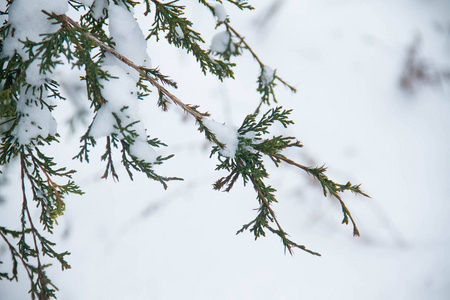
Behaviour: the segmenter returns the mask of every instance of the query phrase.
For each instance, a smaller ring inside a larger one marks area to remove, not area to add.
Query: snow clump
[[[203,119],[202,122],[210,131],[214,133],[216,137],[221,143],[225,144],[224,148],[219,150],[219,153],[225,156],[233,159],[237,150],[239,142],[238,135],[238,128],[234,126],[225,125],[215,121],[207,119]]]
[[[63,14],[67,12],[68,8],[68,0],[42,0],[38,1],[34,0],[14,0],[8,10],[8,22],[14,30],[14,36],[10,35],[3,41],[3,49],[0,57],[12,56],[15,51],[24,59],[28,59],[28,55],[23,48],[23,44],[21,41],[30,40],[36,42],[41,42],[44,37],[42,35],[56,32],[60,28],[60,24],[52,24],[55,20],[49,20],[47,15],[40,11],[44,10],[50,13]]]
[[[185,38],[183,37],[185,37],[181,27],[178,24],[175,28],[175,33],[176,31],[177,36],[180,40],[183,39]]]
[[[147,143],[147,135],[145,127],[139,114],[139,108],[138,89],[136,85],[139,79],[139,75],[137,71],[128,66],[108,52],[105,56],[103,68],[109,74],[116,78],[100,79],[99,82],[103,87],[101,92],[106,101],[97,112],[93,123],[90,128],[89,134],[96,139],[113,134],[117,134],[118,138],[122,139],[127,135],[131,137],[128,132],[120,132],[118,126],[120,121],[121,127],[134,132],[138,135],[131,138],[135,141],[130,145],[130,153],[139,159],[153,164],[157,158],[157,154],[154,148]],[[128,11],[122,4],[117,5],[111,4],[109,8],[110,25],[109,27],[111,36],[116,45],[115,49],[120,53],[132,61],[137,65],[149,66],[150,59],[147,53],[146,40],[132,12]]]
[[[27,53],[22,42],[28,40],[38,43],[42,41],[45,34],[50,34],[55,32],[60,29],[60,24],[53,24],[54,20],[49,20],[47,15],[40,11],[44,10],[50,13],[63,14],[68,10],[68,2],[65,0],[43,0],[39,1],[31,0],[16,0],[9,6],[8,13],[8,22],[11,26],[11,30],[14,30],[14,35],[10,34],[3,42],[3,48],[0,57],[12,57],[16,51],[25,61],[29,58],[29,53]],[[29,84],[38,86],[45,83],[46,76],[40,73],[40,66],[38,63],[39,57],[29,65],[26,71],[26,79]]]
[[[109,28],[110,34],[116,44],[115,50],[130,60],[136,65],[141,66],[151,67],[150,59],[147,53],[147,42],[137,22],[134,17],[133,12],[128,10],[123,4],[117,5],[111,4],[108,11],[109,15]],[[120,65],[129,72],[132,77],[137,81],[139,78],[139,74],[135,70],[121,62]]]
[[[232,52],[236,51],[235,50],[235,46],[231,41],[231,36],[229,32],[228,31],[224,31],[215,34],[212,40],[211,46],[210,47],[211,51],[219,53],[224,53],[227,49],[229,44]]]
[[[262,72],[261,77],[262,84],[265,86],[267,86],[274,80],[275,76],[275,71],[271,68],[265,65]]]
[[[33,95],[32,88],[23,87],[18,100],[16,109],[20,117],[18,124],[14,128],[12,134],[20,145],[25,145],[30,143],[33,138],[41,137],[45,138],[51,135],[55,135],[57,131],[57,124],[51,113],[49,108],[38,100],[37,100],[35,95]],[[45,99],[47,97],[47,93],[44,88],[42,97]],[[37,94],[40,91],[36,91]]]
[[[227,14],[223,5],[219,4],[216,4],[214,7],[214,14],[217,18],[219,22],[224,22],[226,20],[227,16]]]
[[[11,57],[16,53],[21,56],[24,61],[29,60],[29,53],[27,53],[22,42],[28,40],[38,43],[42,41],[45,34],[50,34],[55,32],[60,29],[60,25],[53,24],[54,20],[49,20],[47,15],[40,11],[44,10],[50,13],[63,14],[68,10],[68,2],[65,0],[15,0],[10,5],[8,11],[8,22],[11,26],[10,33],[15,32],[6,37],[2,44],[3,48],[0,54],[0,58]],[[24,145],[29,144],[33,138],[41,137],[45,138],[51,135],[55,135],[57,125],[55,119],[53,118],[49,107],[42,103],[38,96],[39,92],[42,99],[46,99],[48,94],[45,89],[36,89],[35,87],[42,86],[48,78],[40,72],[40,58],[36,57],[29,65],[26,71],[26,82],[32,86],[25,86],[21,89],[16,108],[18,114],[20,118],[12,133],[19,144]]]

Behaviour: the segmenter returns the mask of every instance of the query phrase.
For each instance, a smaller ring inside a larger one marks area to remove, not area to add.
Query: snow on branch
[[[106,140],[104,153],[100,158],[107,163],[102,178],[119,179],[113,153],[120,151],[122,165],[132,180],[136,171],[168,188],[168,182],[182,178],[157,175],[155,168],[174,155],[164,157],[158,154],[158,148],[166,145],[147,130],[137,103],[149,96],[165,112],[172,103],[195,119],[198,129],[212,145],[210,157],[217,156],[216,170],[229,173],[213,183],[214,189],[229,192],[240,179],[255,190],[258,208],[254,219],[242,227],[237,233],[249,230],[256,240],[270,232],[280,238],[286,251],[292,254],[295,248],[314,255],[320,254],[294,242],[283,228],[275,213],[276,189],[269,184],[269,174],[265,164],[271,161],[277,167],[282,163],[297,167],[319,182],[325,196],[330,195],[341,204],[345,224],[352,223],[354,235],[360,235],[354,220],[342,197],[342,192],[349,191],[358,195],[367,196],[358,185],[336,183],[326,176],[324,167],[307,167],[286,157],[284,151],[289,148],[299,149],[303,146],[295,137],[271,134],[272,126],[277,123],[285,128],[293,124],[288,110],[270,105],[276,101],[275,86],[280,82],[294,93],[295,88],[279,77],[276,71],[263,62],[239,32],[233,28],[225,7],[230,4],[242,10],[254,9],[245,1],[219,1],[214,6],[203,0],[195,4],[210,11],[221,30],[213,36],[209,51],[203,48],[204,41],[200,33],[193,29],[193,22],[185,17],[185,8],[176,1],[164,2],[153,0],[138,2],[127,0],[108,1],[100,0],[67,1],[63,0],[8,0],[6,13],[9,19],[0,29],[0,135],[0,165],[5,166],[15,159],[20,160],[21,186],[21,228],[13,230],[0,226],[0,235],[10,252],[13,266],[9,273],[0,272],[0,278],[11,280],[18,279],[18,264],[22,264],[30,281],[30,294],[33,299],[45,299],[56,298],[56,287],[46,273],[47,264],[43,263],[44,256],[57,260],[63,269],[71,268],[65,258],[70,253],[54,251],[55,244],[42,235],[40,228],[50,234],[65,210],[65,196],[84,194],[71,177],[76,172],[57,165],[53,157],[45,154],[43,146],[49,146],[58,141],[57,122],[51,113],[63,98],[54,71],[58,65],[68,63],[84,72],[80,79],[86,84],[87,98],[91,107],[93,118],[80,141],[80,149],[75,159],[89,163],[91,149],[102,139]],[[233,77],[233,58],[248,50],[260,68],[255,90],[262,96],[254,113],[248,114],[239,127],[215,122],[208,112],[201,112],[198,105],[185,103],[171,91],[178,84],[152,65],[147,50],[147,40],[154,38],[157,42],[163,37],[172,46],[183,49],[195,59],[203,72],[213,74],[220,80]],[[147,37],[136,20],[133,8],[142,4],[145,18],[151,18]],[[40,209],[39,221],[35,220],[29,210],[30,202]],[[75,10],[80,17],[77,21],[68,16]],[[261,113],[263,105],[269,107],[265,113]]]

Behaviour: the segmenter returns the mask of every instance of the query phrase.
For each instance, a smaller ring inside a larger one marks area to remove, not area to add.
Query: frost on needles
[[[341,205],[344,223],[352,223],[354,235],[359,235],[354,219],[341,197],[341,192],[348,191],[365,196],[358,185],[335,183],[326,176],[324,167],[307,167],[286,157],[283,151],[288,148],[298,148],[302,146],[295,137],[271,134],[271,126],[277,122],[285,128],[294,123],[289,117],[291,111],[280,106],[270,107],[276,102],[275,85],[280,84],[295,92],[295,88],[282,79],[275,70],[263,63],[241,34],[231,24],[226,7],[234,6],[244,11],[254,9],[247,1],[201,1],[189,4],[205,11],[216,21],[216,32],[210,45],[206,45],[200,32],[196,31],[193,22],[184,16],[185,7],[177,1],[86,0],[82,1],[52,0],[8,0],[1,13],[5,20],[0,29],[0,138],[0,168],[18,160],[21,177],[21,211],[19,228],[0,227],[1,240],[9,250],[12,262],[11,270],[0,270],[0,279],[18,280],[18,267],[23,267],[30,283],[30,294],[32,299],[56,298],[57,288],[46,274],[49,259],[58,261],[63,269],[71,268],[66,259],[69,252],[56,252],[54,243],[47,238],[65,209],[65,198],[72,194],[84,194],[71,178],[75,172],[57,164],[52,157],[45,154],[44,148],[57,142],[59,138],[57,123],[52,113],[65,98],[60,94],[60,86],[54,73],[56,67],[61,64],[70,64],[84,73],[79,79],[86,85],[87,96],[91,109],[91,121],[80,141],[80,148],[73,151],[74,159],[89,163],[91,149],[99,143],[104,144],[104,154],[99,158],[105,162],[104,178],[119,179],[116,170],[121,163],[132,180],[134,172],[143,172],[148,178],[158,181],[166,189],[170,181],[183,179],[157,174],[157,166],[173,156],[164,157],[158,154],[158,148],[166,145],[156,137],[143,122],[137,104],[139,100],[155,101],[164,113],[171,104],[195,119],[199,130],[213,144],[210,156],[218,159],[216,170],[225,170],[229,174],[217,180],[212,186],[217,190],[230,191],[239,180],[255,190],[257,211],[255,218],[241,228],[238,233],[249,230],[256,239],[270,232],[280,237],[285,249],[290,253],[296,248],[315,255],[319,254],[291,240],[275,215],[276,189],[270,185],[264,157],[277,166],[287,164],[302,170],[319,182],[325,195],[333,196]],[[211,73],[221,80],[234,77],[232,58],[248,52],[259,66],[260,72],[256,76],[255,91],[262,96],[253,113],[249,113],[240,126],[236,127],[219,122],[194,104],[188,104],[173,92],[178,84],[152,65],[146,47],[149,38],[157,43],[161,39],[193,56],[203,73]],[[33,218],[29,208],[32,204],[40,209],[39,219]],[[149,27],[143,29],[135,19],[144,18]],[[141,17],[135,14],[135,6],[142,6],[144,13]],[[113,152],[121,153],[121,162],[115,162]]]

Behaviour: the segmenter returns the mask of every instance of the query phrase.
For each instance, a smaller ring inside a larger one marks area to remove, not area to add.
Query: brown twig
[[[59,185],[55,183],[55,182],[50,179],[50,177],[47,172],[42,166],[43,165],[38,164],[40,168],[46,177],[47,179],[47,183],[49,183],[53,190],[55,194],[56,200],[59,202],[63,202],[62,198],[60,195],[58,189],[57,191],[57,187],[59,187]]]
[[[245,40],[245,38],[238,33],[227,21],[223,22],[220,23],[224,24],[230,31],[232,31],[235,36],[245,45],[245,47],[251,54],[258,63],[259,63],[262,69],[265,65],[260,59],[250,46]],[[296,88],[289,84],[277,75],[275,73],[275,78],[277,79],[295,93],[296,92],[297,92]]]

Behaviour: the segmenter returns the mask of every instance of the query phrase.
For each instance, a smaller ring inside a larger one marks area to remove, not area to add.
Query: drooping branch
[[[26,215],[27,218],[30,225],[30,229],[33,240],[35,255],[37,263],[37,270],[38,280],[41,286],[41,291],[37,292],[32,282],[32,287],[31,291],[39,296],[39,299],[48,299],[48,296],[45,295],[42,290],[47,285],[47,281],[43,272],[43,265],[41,264],[40,253],[36,236],[38,234],[33,222],[28,206],[27,199],[25,191],[26,190],[25,185],[25,174],[27,174],[26,169],[25,162],[23,157],[20,158],[21,168],[21,174],[22,194],[23,198],[22,209],[22,214]],[[25,231],[21,234],[25,235]]]
[[[266,225],[266,227],[281,238],[286,252],[286,248],[289,252],[292,256],[294,253],[292,248],[293,246],[298,248],[313,255],[321,256],[321,254],[308,249],[303,245],[299,245],[288,239],[286,232],[282,228],[274,212],[266,198],[265,194],[261,190],[257,181],[251,174],[250,176],[249,176],[254,188],[257,192],[262,202],[262,204],[269,212],[271,217],[277,226],[278,230],[273,230],[270,226]]]
[[[336,198],[339,202],[341,206],[344,215],[343,224],[348,224],[349,218],[353,226],[353,232],[354,236],[361,236],[355,222],[349,210],[339,194],[341,192],[348,190],[358,195],[360,195],[371,198],[365,193],[360,189],[360,185],[353,185],[349,182],[344,185],[335,183],[329,179],[324,173],[327,169],[323,167],[319,168],[310,168],[300,164],[280,154],[266,154],[276,163],[283,161],[289,164],[297,167],[303,170],[309,174],[313,176],[319,181],[322,186],[324,195],[327,196],[328,193]]]

